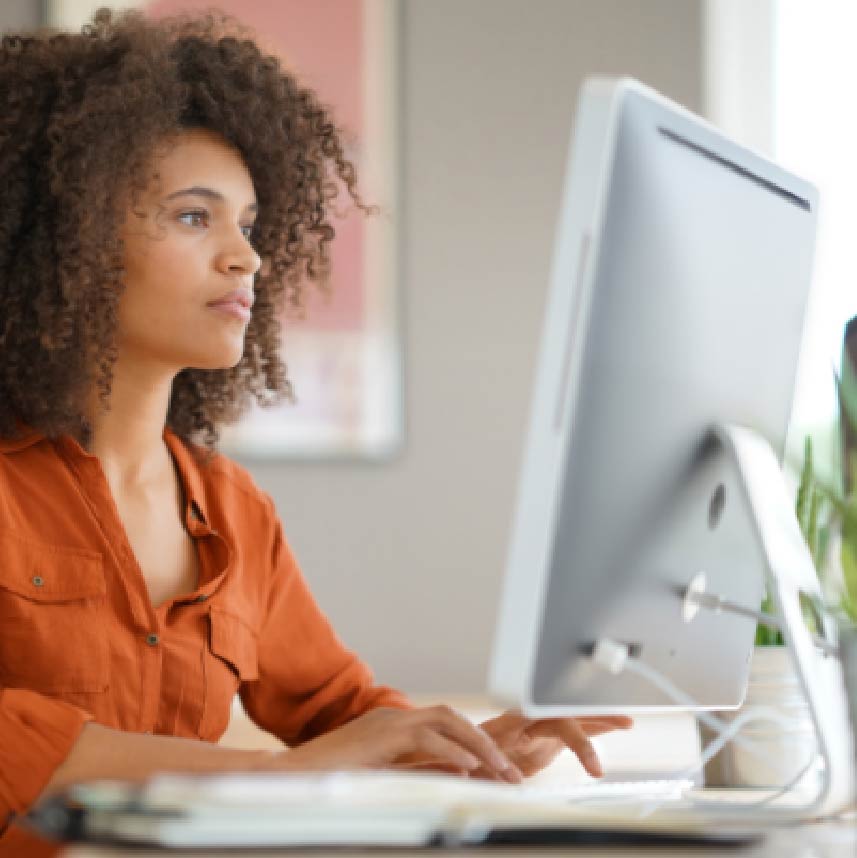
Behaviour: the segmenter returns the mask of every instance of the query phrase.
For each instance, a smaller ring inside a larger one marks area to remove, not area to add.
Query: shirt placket
[[[79,490],[104,539],[105,554],[111,559],[126,598],[132,622],[132,628],[139,660],[140,704],[137,727],[142,732],[150,732],[156,722],[160,697],[162,663],[161,624],[149,597],[144,577],[131,547],[105,475],[98,459],[82,450],[73,440],[63,439],[62,454],[75,475]]]
[[[196,542],[200,565],[200,575],[198,585],[194,592],[173,598],[156,609],[167,639],[164,643],[164,659],[162,669],[165,684],[175,679],[176,664],[171,660],[177,657],[187,670],[187,663],[193,664],[192,653],[183,647],[190,647],[199,657],[200,683],[195,684],[192,677],[183,674],[172,689],[172,696],[162,698],[163,707],[158,714],[158,729],[173,735],[181,726],[187,735],[197,735],[205,707],[205,685],[204,672],[205,650],[208,645],[207,637],[200,638],[196,648],[188,642],[185,623],[197,624],[201,604],[209,601],[221,586],[232,563],[233,554],[228,542],[206,522],[205,517],[195,500],[186,503],[185,526]],[[208,606],[202,606],[203,613],[208,613]],[[177,704],[176,693],[182,704]],[[176,645],[180,648],[175,651],[171,648]],[[185,626],[185,635],[180,631]],[[195,687],[199,693],[192,693]]]

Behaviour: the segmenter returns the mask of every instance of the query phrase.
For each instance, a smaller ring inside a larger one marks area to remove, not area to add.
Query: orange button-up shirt
[[[184,523],[198,548],[200,574],[197,589],[154,607],[99,461],[68,435],[53,441],[33,430],[19,440],[0,439],[0,832],[11,814],[26,812],[69,752],[88,719],[117,729],[217,741],[226,729],[236,691],[250,719],[290,745],[313,738],[377,706],[408,707],[405,697],[390,689],[374,685],[368,667],[344,647],[315,602],[287,544],[273,502],[238,464],[219,454],[206,466],[198,457],[202,448],[187,444],[167,428],[163,436],[177,468],[185,500]]]

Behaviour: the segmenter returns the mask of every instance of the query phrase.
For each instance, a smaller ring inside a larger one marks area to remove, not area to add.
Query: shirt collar
[[[202,466],[189,446],[169,427],[165,427],[162,436],[176,464],[185,493],[187,510],[194,519],[207,525],[210,521],[206,507],[204,485],[200,470]],[[45,439],[42,432],[18,420],[19,438],[0,438],[0,454],[19,452]],[[67,448],[73,451],[76,456],[96,458],[87,451],[72,436],[62,436]]]
[[[173,456],[181,480],[185,490],[186,503],[192,516],[207,525],[210,521],[206,506],[204,485],[200,469],[203,465],[199,461],[195,452],[175,432],[166,426],[163,433],[163,438]]]
[[[0,454],[19,451],[36,443],[44,437],[42,433],[19,420],[17,422],[17,430],[20,437],[16,438],[10,438],[0,437]]]

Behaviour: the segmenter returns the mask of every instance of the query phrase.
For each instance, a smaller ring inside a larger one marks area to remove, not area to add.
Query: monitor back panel
[[[577,128],[576,143],[601,135],[603,171],[597,195],[574,192],[584,166],[579,160],[567,187],[557,253],[547,312],[565,316],[546,323],[505,594],[532,586],[535,640],[531,629],[514,628],[514,605],[504,605],[495,654],[499,659],[517,643],[525,657],[518,661],[518,701],[532,707],[591,706],[598,710],[658,709],[670,703],[661,693],[631,675],[607,676],[580,656],[602,635],[630,643],[646,662],[667,675],[703,706],[728,707],[741,702],[754,630],[751,620],[702,612],[685,623],[676,590],[704,571],[709,590],[758,610],[764,569],[730,461],[705,441],[713,423],[735,423],[755,428],[783,454],[812,267],[817,200],[814,188],[729,141],[715,129],[637,84],[602,82],[582,98],[610,104],[608,123],[603,108],[580,106],[579,124],[598,116],[599,128]],[[573,276],[557,267],[582,247]]]

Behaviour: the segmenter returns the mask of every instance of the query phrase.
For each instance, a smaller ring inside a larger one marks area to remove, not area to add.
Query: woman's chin
[[[202,356],[198,355],[185,365],[189,368],[204,370],[224,370],[233,368],[242,360],[243,352],[225,353],[222,351],[216,354]]]

